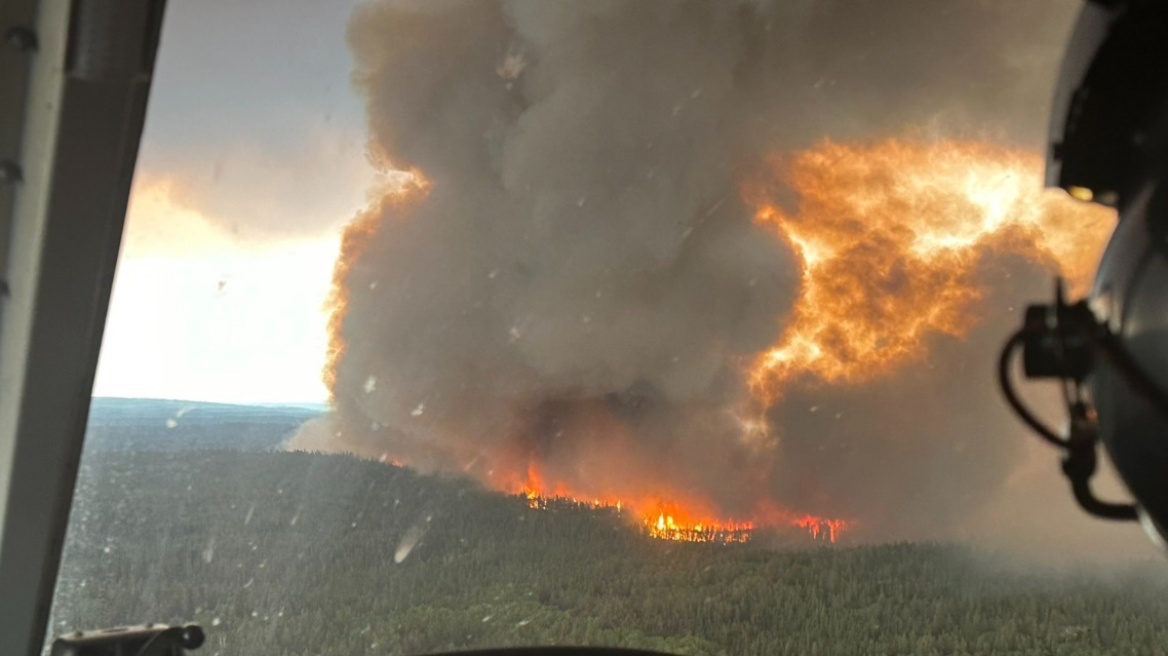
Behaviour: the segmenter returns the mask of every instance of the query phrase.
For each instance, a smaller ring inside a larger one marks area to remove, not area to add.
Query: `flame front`
[[[672,515],[667,515],[663,512],[658,514],[657,521],[644,520],[647,534],[653,538],[678,541],[731,543],[744,543],[750,540],[753,527],[751,523],[737,524],[706,523],[686,524],[679,524]]]
[[[1041,159],[1034,154],[979,142],[889,140],[871,144],[846,145],[827,142],[788,159],[772,158],[768,177],[748,183],[745,196],[756,208],[755,221],[786,242],[797,256],[802,277],[798,297],[779,342],[756,358],[748,374],[757,405],[764,410],[775,404],[792,382],[808,378],[828,383],[862,383],[893,372],[901,365],[927,357],[927,338],[938,335],[962,337],[978,323],[974,304],[986,294],[978,270],[988,252],[1020,256],[1059,270],[1080,290],[1086,283],[1114,221],[1113,213],[1041,189]],[[793,191],[798,199],[797,212],[785,212],[775,200],[778,189]]]
[[[826,519],[808,515],[795,520],[795,525],[805,529],[811,535],[813,539],[819,539],[823,536],[827,538],[831,543],[835,543],[844,530],[848,525],[847,521],[835,519]]]
[[[583,494],[574,494],[560,483],[551,491],[545,487],[537,465],[529,462],[527,480],[512,486],[512,491],[523,496],[531,509],[548,510],[561,507],[586,507],[596,509],[609,509],[638,523],[646,535],[660,540],[729,544],[750,542],[756,528],[772,530],[800,528],[813,540],[824,540],[835,543],[849,525],[847,521],[809,515],[795,516],[783,510],[771,501],[759,506],[756,519],[740,520],[722,518],[710,508],[710,504],[692,495],[682,501],[677,500],[667,501],[654,497],[637,498],[626,501],[614,498],[590,498]],[[683,495],[673,492],[679,500]]]

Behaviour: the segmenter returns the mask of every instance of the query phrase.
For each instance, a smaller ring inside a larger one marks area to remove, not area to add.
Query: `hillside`
[[[749,545],[676,544],[647,538],[608,511],[579,508],[532,510],[521,498],[488,493],[465,481],[422,476],[409,470],[335,455],[214,451],[128,453],[90,450],[83,465],[54,618],[56,630],[151,621],[200,620],[210,633],[205,655],[403,654],[496,645],[575,643],[638,646],[685,654],[1149,654],[1148,645],[1168,645],[1168,581],[1157,571],[1059,575],[1022,569],[956,545],[907,545],[769,550]]]

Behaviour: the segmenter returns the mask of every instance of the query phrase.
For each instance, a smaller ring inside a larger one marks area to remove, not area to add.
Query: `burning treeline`
[[[800,529],[832,541],[854,530],[874,537],[943,535],[1007,474],[1016,434],[992,401],[988,346],[1016,315],[1017,304],[1058,270],[1083,285],[1112,222],[1107,214],[1040,191],[1041,158],[1028,148],[945,136],[980,113],[1008,139],[1030,127],[995,115],[969,91],[998,78],[1000,104],[1012,106],[1033,91],[1017,77],[1051,75],[1050,65],[1019,69],[1000,55],[1044,32],[1001,5],[954,17],[917,2],[886,3],[877,17],[825,3],[552,2],[385,2],[359,8],[350,26],[356,84],[368,101],[371,161],[386,172],[386,182],[347,230],[335,276],[328,382],[336,409],[327,424],[306,429],[294,445],[348,450],[435,471],[464,472],[499,490],[525,494],[536,507],[558,497],[620,509],[659,538],[738,541],[758,527]],[[842,42],[830,31],[870,19],[896,35],[907,17],[929,18],[968,54],[955,59],[936,49],[939,36],[874,45],[857,65],[822,49]],[[916,62],[917,71],[892,71],[881,57]],[[954,87],[946,67],[964,66],[968,84]],[[874,81],[891,94],[877,103],[863,91]],[[929,133],[904,127],[913,119],[932,122]],[[1029,60],[1057,59],[1056,45]],[[961,36],[981,25],[983,38]]]

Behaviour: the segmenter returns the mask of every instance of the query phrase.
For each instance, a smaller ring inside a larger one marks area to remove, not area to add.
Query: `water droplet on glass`
[[[399,542],[394,554],[394,562],[399,565],[405,560],[419,543],[426,532],[426,528],[425,524],[416,524],[406,531]]]

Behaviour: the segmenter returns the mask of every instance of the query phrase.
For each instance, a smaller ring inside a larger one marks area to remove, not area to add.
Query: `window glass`
[[[993,384],[995,355],[1029,299],[1048,297],[1053,275],[1084,291],[1115,216],[1041,188],[1049,99],[1077,4],[1058,1],[700,1],[382,0],[371,2],[171,0],[167,14],[51,622],[51,633],[129,624],[198,621],[208,632],[205,654],[403,654],[535,644],[627,646],[681,654],[1022,653],[1152,653],[1165,643],[1168,579],[1138,528],[1094,522],[1077,510],[1047,451],[1010,417]]]

